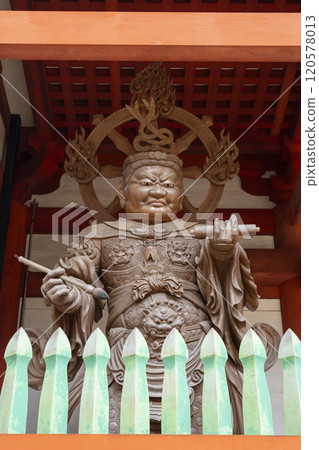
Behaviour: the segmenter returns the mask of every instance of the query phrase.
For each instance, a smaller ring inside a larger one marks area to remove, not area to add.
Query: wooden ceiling
[[[176,104],[198,116],[209,115],[213,120],[213,131],[217,137],[223,128],[229,131],[232,139],[239,138],[240,159],[253,160],[263,158],[267,170],[291,171],[291,155],[287,154],[287,141],[299,140],[300,114],[300,64],[295,62],[217,62],[191,62],[163,62],[172,79],[176,92]],[[96,114],[108,115],[129,103],[131,96],[129,85],[132,80],[150,61],[45,61],[23,61],[31,104],[67,139],[73,138],[77,129],[83,125],[88,134],[93,128],[92,122]],[[12,10],[73,11],[168,11],[251,12],[300,12],[300,0],[161,0],[117,0],[11,0]],[[38,114],[34,112],[35,130],[24,134],[23,148],[18,163],[18,179],[22,179],[24,173],[30,173],[42,159],[35,155],[41,147],[37,142],[50,137],[61,151],[55,152],[54,158],[58,158],[58,178],[63,171],[64,150],[65,144],[61,138]],[[99,151],[102,164],[111,153],[115,158],[115,164],[121,164],[123,155],[118,155],[110,141],[105,140]],[[188,152],[182,155],[185,165],[193,165],[192,157],[194,153],[204,158],[204,152],[200,143],[195,141]],[[137,131],[137,122],[129,122],[118,130],[132,141]],[[162,124],[171,129],[177,138],[186,131],[180,124],[167,120]],[[300,165],[298,158],[294,157],[294,175]],[[30,166],[30,171],[23,168],[26,160]],[[30,164],[29,159],[34,159],[34,165]]]
[[[277,102],[278,97],[300,76],[300,66],[296,63],[177,63],[165,63],[166,71],[171,75],[176,92],[176,105],[190,111],[197,116],[212,115],[214,123],[213,129],[218,133],[223,127],[230,131],[232,138],[238,138],[263,113],[265,114],[247,131],[247,137],[256,139],[268,136],[285,135],[291,136],[294,130],[300,107],[300,85],[299,81]],[[26,71],[31,103],[40,110],[45,98],[50,122],[65,136],[74,137],[75,130],[82,126],[89,132],[92,128],[92,121],[95,114],[108,115],[129,103],[131,96],[129,86],[132,79],[149,63],[115,62],[77,62],[43,61],[39,62],[24,62]],[[126,125],[122,131],[129,139],[135,135],[137,124],[132,122]],[[181,125],[171,122],[165,125],[174,130],[177,137],[183,132]],[[42,80],[43,90],[38,89],[37,84],[32,89],[35,73]]]

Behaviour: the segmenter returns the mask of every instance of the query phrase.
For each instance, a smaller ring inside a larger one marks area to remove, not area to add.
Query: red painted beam
[[[153,61],[156,54],[156,60],[177,61],[299,61],[301,44],[300,31],[301,26],[299,13],[226,13],[130,12],[28,11],[0,11],[0,55],[2,59],[45,60],[74,60]]]
[[[202,435],[179,436],[169,435],[62,435],[36,435],[29,434],[25,435],[0,435],[0,447],[4,449],[16,449],[20,448],[26,450],[55,450],[58,448],[66,448],[69,450],[103,450],[106,448],[112,448],[112,450],[125,450],[128,448],[135,448],[141,450],[149,450],[149,448],[171,450],[206,450],[212,448],[223,450],[254,450],[258,449],[263,450],[300,450],[301,442],[300,436],[268,436],[236,435],[232,436]]]

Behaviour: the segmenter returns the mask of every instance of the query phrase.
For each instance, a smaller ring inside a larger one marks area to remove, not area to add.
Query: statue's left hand
[[[236,216],[232,215],[229,220],[224,221],[219,219],[218,218],[214,220],[213,232],[208,238],[210,239],[212,247],[217,250],[220,250],[227,253],[232,251],[239,238],[238,223]]]

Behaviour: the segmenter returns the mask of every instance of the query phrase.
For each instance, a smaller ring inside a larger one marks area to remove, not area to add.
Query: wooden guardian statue
[[[70,380],[74,380],[70,392],[70,415],[79,402],[83,382],[84,366],[82,356],[84,346],[92,331],[93,323],[101,319],[103,308],[108,317],[105,333],[111,349],[111,357],[108,366],[108,378],[110,401],[110,433],[119,433],[120,404],[124,373],[122,350],[127,337],[136,326],[140,330],[148,344],[150,356],[147,366],[152,433],[160,432],[161,400],[164,367],[161,357],[162,344],[171,330],[177,328],[187,344],[189,356],[186,366],[192,417],[192,433],[202,433],[201,411],[203,368],[200,358],[201,343],[212,327],[217,331],[225,343],[228,353],[226,370],[233,414],[234,432],[243,434],[241,398],[242,387],[241,364],[238,355],[239,345],[246,331],[246,322],[243,316],[243,306],[255,311],[258,306],[257,290],[250,272],[250,266],[246,253],[238,242],[239,228],[235,218],[225,222],[217,219],[207,228],[197,224],[196,213],[212,213],[220,200],[225,183],[238,173],[238,149],[223,132],[217,140],[209,127],[213,122],[207,116],[200,119],[175,105],[175,94],[169,78],[159,63],[154,63],[142,71],[131,84],[132,99],[131,104],[105,118],[97,118],[95,128],[87,138],[80,132],[66,150],[68,158],[65,163],[66,172],[77,180],[86,206],[95,211],[99,223],[83,231],[76,247],[70,247],[52,271],[43,278],[42,292],[45,303],[52,306],[53,330],[61,326],[71,342],[72,356],[68,370]],[[99,174],[106,178],[119,175],[119,169],[110,166],[100,167],[96,154],[97,149],[107,135],[118,149],[127,155],[121,171],[122,180],[118,188],[118,194],[106,209],[96,195],[92,181]],[[210,182],[210,187],[200,207],[196,209],[184,193],[182,161],[178,155],[187,149],[197,136],[207,151],[207,159],[204,167],[184,170],[188,177],[205,176]],[[279,336],[269,325],[257,324],[253,327],[263,336],[268,355],[267,369],[275,362]],[[47,337],[42,337],[35,345],[37,349],[30,367],[30,385],[40,389],[44,370],[41,356]],[[63,273],[107,291],[109,297],[108,301],[61,280]],[[178,121],[190,129],[185,135],[175,140],[171,131],[158,125],[163,117]],[[116,131],[117,126],[132,120],[138,120],[138,133],[132,143]],[[183,221],[175,216],[181,211],[193,213],[190,221]],[[115,220],[114,215],[122,208],[128,217]],[[36,330],[28,330],[29,335],[34,342],[39,335]]]

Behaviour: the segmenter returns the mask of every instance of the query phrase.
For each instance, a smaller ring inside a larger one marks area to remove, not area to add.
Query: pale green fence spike
[[[299,339],[291,329],[288,329],[282,338],[279,348],[279,358],[283,367],[283,402],[284,406],[285,428],[286,435],[301,435],[301,353],[301,344]]]
[[[184,340],[181,335],[177,328],[173,328],[165,340],[162,347],[161,358],[163,359],[169,357],[179,356],[187,360],[188,356],[188,350]]]
[[[125,365],[125,372],[122,393],[120,421],[120,434],[150,434],[149,402],[149,398],[146,374],[146,364],[149,358],[149,352],[147,344],[143,336],[139,330],[135,328],[128,337],[125,343],[122,354]]]
[[[147,344],[141,332],[136,328],[134,329],[130,334],[127,339],[123,348],[122,355],[123,358],[138,356],[149,359],[149,352]]]
[[[109,420],[109,404],[108,387],[106,366],[110,358],[110,350],[109,345],[105,336],[98,327],[91,335],[87,341],[84,349],[83,356],[86,368],[85,375],[81,397],[79,421],[79,434],[108,434]]]
[[[202,345],[200,356],[204,366],[204,377],[202,403],[203,434],[217,434],[228,435],[232,434],[232,424],[231,407],[225,369],[225,365],[228,357],[226,348],[219,334],[212,328],[205,338]]]
[[[47,433],[50,434],[65,434],[67,431],[68,409],[68,387],[67,366],[71,356],[71,351],[69,342],[63,330],[59,328],[54,333],[48,341],[43,355],[46,365],[46,369],[41,394],[39,408],[37,433],[42,434]]]
[[[239,351],[239,357],[243,365],[244,370],[243,381],[243,405],[244,433],[247,435],[274,435],[272,412],[269,392],[264,369],[264,365],[266,360],[266,352],[263,343],[254,331],[251,328],[246,334],[242,340]]]
[[[7,345],[4,357],[5,358],[7,367],[0,397],[0,433],[6,434],[9,433],[19,433],[24,434],[26,427],[28,399],[28,377],[27,370],[29,362],[32,357],[32,349],[30,341],[25,331],[21,327],[13,336]]]
[[[162,434],[191,434],[190,407],[189,393],[185,369],[185,365],[188,357],[188,351],[184,340],[177,329],[173,328],[167,337],[163,345],[161,356],[165,366],[162,397],[162,417],[161,426]]]

